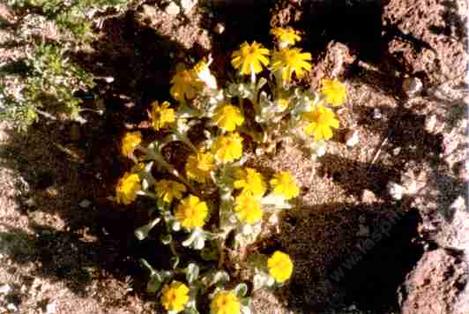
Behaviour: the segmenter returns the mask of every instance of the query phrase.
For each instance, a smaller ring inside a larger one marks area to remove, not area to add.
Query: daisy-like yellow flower
[[[187,189],[185,185],[175,181],[163,179],[159,181],[155,184],[155,188],[157,196],[165,202],[167,203],[171,203],[174,198],[179,199],[181,198],[183,193],[186,192]]]
[[[269,271],[269,275],[274,278],[276,282],[280,283],[284,282],[290,278],[293,271],[293,264],[291,259],[289,255],[280,251],[275,251],[272,256],[268,259],[267,263],[267,267]]]
[[[244,117],[238,107],[228,104],[224,104],[217,108],[215,111],[213,119],[216,125],[220,128],[226,131],[235,131],[236,127],[242,125],[244,122]]]
[[[343,105],[346,99],[347,94],[347,90],[345,84],[341,83],[338,79],[329,80],[331,79],[323,79],[321,82],[321,87],[320,91],[324,98],[327,103],[333,106],[339,106]]]
[[[280,74],[283,81],[289,83],[291,80],[294,72],[297,78],[302,78],[312,68],[311,61],[312,58],[310,53],[305,52],[301,52],[301,49],[297,48],[285,48],[278,51],[274,51],[272,58],[272,63],[271,67],[273,71]]]
[[[177,313],[183,311],[185,307],[189,300],[189,288],[184,284],[178,281],[174,281],[170,283],[172,284],[167,285],[163,288],[160,301],[164,308],[168,311],[172,311]]]
[[[170,93],[173,98],[178,101],[183,101],[187,99],[189,100],[195,98],[198,92],[202,87],[202,83],[198,79],[195,72],[190,69],[184,69],[177,71],[171,80],[172,85],[170,89]]]
[[[128,156],[132,154],[136,148],[141,142],[142,141],[142,137],[141,132],[137,131],[135,132],[127,132],[124,136],[121,141],[121,151],[124,156]]]
[[[247,168],[241,169],[240,167],[235,173],[235,180],[233,185],[235,189],[243,189],[243,192],[247,192],[252,194],[255,196],[263,196],[267,188],[263,178],[261,174],[252,168]]]
[[[272,191],[274,195],[281,196],[288,200],[298,196],[300,191],[295,179],[292,174],[288,171],[282,171],[275,174],[274,176],[270,181],[273,191]]]
[[[240,49],[233,52],[231,62],[234,68],[238,70],[241,74],[246,75],[250,75],[258,73],[262,71],[264,66],[268,66],[269,62],[269,58],[268,57],[270,53],[268,49],[263,47],[262,45],[254,41],[252,44],[245,42],[241,44]]]
[[[243,151],[243,139],[238,133],[234,132],[235,133],[231,133],[224,135],[222,135],[216,138],[212,146],[212,151],[215,156],[216,160],[222,163],[226,163],[231,162],[237,159],[241,158]]]
[[[321,105],[317,105],[313,111],[307,112],[303,114],[303,117],[307,123],[304,129],[307,135],[313,135],[316,141],[323,140],[327,140],[333,137],[333,128],[337,129],[339,126],[339,122],[336,118],[335,113],[330,109]]]
[[[243,223],[252,224],[259,222],[262,218],[263,212],[260,202],[255,196],[250,193],[246,192],[242,192],[242,193],[238,195],[235,199],[235,205],[234,210],[236,213],[238,220]]]
[[[291,45],[293,45],[297,42],[301,40],[300,33],[292,28],[291,27],[281,28],[283,27],[278,27],[271,30],[271,34],[273,34],[277,40],[281,48],[287,47]]]
[[[178,206],[175,212],[175,217],[181,224],[184,228],[189,229],[193,229],[197,227],[202,227],[208,214],[208,208],[205,202],[200,200],[197,196],[191,195],[183,199]]]
[[[136,174],[126,172],[123,176],[118,182],[116,188],[116,196],[117,202],[122,204],[127,205],[133,202],[137,197],[137,192],[141,190],[140,177]]]
[[[210,176],[211,171],[215,170],[215,160],[213,154],[209,152],[200,152],[202,151],[196,153],[189,156],[186,163],[185,168],[187,178],[196,181],[200,183],[205,183]]]
[[[151,111],[151,115],[152,125],[155,130],[159,130],[165,127],[170,124],[175,122],[175,113],[174,109],[170,108],[170,103],[166,101],[160,105],[156,100],[152,105]]]
[[[241,314],[241,306],[240,302],[237,297],[233,292],[227,291],[221,291],[216,293],[210,305],[210,314]]]

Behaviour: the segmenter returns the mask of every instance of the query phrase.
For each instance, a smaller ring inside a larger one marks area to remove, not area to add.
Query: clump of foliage
[[[247,164],[246,143],[252,143],[257,154],[272,153],[278,141],[293,141],[303,146],[313,158],[322,149],[340,123],[333,109],[345,103],[346,87],[337,80],[323,80],[321,90],[317,92],[303,89],[294,82],[304,77],[312,68],[310,54],[293,45],[301,39],[300,34],[291,28],[277,28],[272,31],[276,39],[277,46],[271,50],[256,42],[244,43],[232,54],[231,63],[237,71],[237,77],[223,88],[219,86],[216,78],[210,71],[210,56],[191,67],[179,65],[172,79],[170,93],[176,102],[175,107],[168,101],[152,103],[148,113],[152,127],[156,134],[146,141],[138,129],[124,134],[121,143],[121,153],[136,164],[120,178],[116,187],[115,201],[124,205],[132,204],[140,195],[154,200],[149,223],[134,231],[139,240],[157,235],[160,242],[167,245],[171,254],[167,268],[155,269],[146,260],[141,261],[150,270],[149,293],[158,293],[161,306],[170,313],[197,313],[201,310],[212,313],[249,313],[250,300],[249,295],[253,290],[280,286],[289,279],[293,271],[293,261],[287,253],[278,250],[268,256],[248,251],[249,246],[257,240],[262,231],[278,222],[279,213],[292,207],[300,189],[294,175],[288,171],[280,171],[268,177]],[[170,157],[172,152],[180,158],[188,152],[182,164]]]
[[[16,30],[17,40],[24,41],[26,54],[23,64],[23,74],[10,73],[0,76],[0,117],[11,121],[19,128],[24,130],[41,116],[54,119],[57,114],[65,114],[67,118],[79,119],[80,105],[82,100],[76,96],[76,92],[82,90],[90,90],[94,85],[93,75],[85,71],[71,61],[68,56],[71,52],[76,51],[90,43],[95,35],[92,31],[91,18],[98,10],[104,11],[111,8],[116,11],[124,8],[128,0],[79,0],[73,1],[51,0],[7,0],[7,4],[21,16],[26,15],[32,18],[36,28],[40,23],[51,22],[58,30],[58,34],[46,40],[33,35],[28,25],[20,25],[10,29]]]

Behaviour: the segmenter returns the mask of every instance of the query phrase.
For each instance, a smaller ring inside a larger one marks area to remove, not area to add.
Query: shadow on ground
[[[0,166],[12,168],[26,183],[28,190],[21,186],[18,201],[21,214],[29,216],[30,228],[37,234],[33,236],[11,226],[5,226],[8,231],[0,234],[3,251],[18,263],[38,262],[37,272],[30,275],[63,281],[77,294],[87,296],[91,282],[108,274],[122,282],[129,282],[129,276],[135,279],[133,285],[136,291],[143,294],[146,278],[138,263],[139,256],[155,261],[162,252],[156,250],[153,242],[139,243],[134,239],[133,230],[146,221],[149,202],[141,201],[125,208],[117,206],[107,198],[114,193],[115,181],[131,164],[118,156],[118,140],[125,129],[140,129],[147,132],[139,123],[147,118],[146,108],[155,99],[168,99],[169,82],[175,56],[200,56],[207,53],[201,46],[189,50],[152,28],[136,23],[134,11],[105,21],[95,52],[73,56],[78,63],[97,76],[114,78],[112,85],[99,80],[97,90],[98,98],[86,104],[91,109],[105,108],[103,117],[90,111],[83,114],[89,122],[83,125],[74,124],[39,123],[24,134],[10,133],[10,142],[2,147],[2,159],[9,161]],[[397,288],[422,253],[422,247],[414,242],[419,216],[405,201],[398,203],[386,200],[382,203],[355,205],[339,203],[326,204],[311,208],[305,203],[301,212],[289,212],[282,221],[280,240],[273,240],[272,247],[288,248],[297,265],[286,295],[281,296],[292,309],[321,311],[346,304],[357,303],[365,309],[380,313],[397,308]],[[313,15],[305,16],[299,26],[305,29],[310,39],[306,44],[316,55],[320,54],[330,40],[344,42],[357,52],[358,59],[374,63],[382,71],[378,73],[367,71],[355,64],[347,71],[347,78],[359,83],[370,84],[390,95],[402,97],[393,69],[403,69],[394,59],[387,58],[383,48],[381,20],[382,1],[371,1],[349,8],[346,1],[336,1],[333,6],[327,2],[315,2]],[[402,166],[411,161],[437,164],[442,139],[425,131],[422,118],[400,106],[388,114],[390,124],[377,128],[365,110],[358,121],[389,140],[388,153],[398,146],[404,150],[392,165],[358,163],[339,156],[327,155],[320,161],[319,171],[332,177],[334,181],[351,194],[358,196],[366,188],[381,196],[385,195],[384,185],[391,179],[397,179]],[[245,40],[267,41],[270,2],[239,1],[225,2],[213,1],[214,18],[226,23],[227,32],[222,39],[215,38],[213,55],[225,56],[217,67],[222,70],[227,64],[226,52]],[[355,236],[361,220],[368,221],[371,244]],[[356,242],[359,247],[342,248],[340,242]],[[343,20],[351,22],[352,27],[345,29],[336,21]],[[316,243],[315,238],[330,239],[330,243]],[[329,164],[337,164],[340,168],[328,169]],[[52,215],[58,217],[56,221],[48,221]],[[207,18],[204,22],[212,26],[212,20]]]

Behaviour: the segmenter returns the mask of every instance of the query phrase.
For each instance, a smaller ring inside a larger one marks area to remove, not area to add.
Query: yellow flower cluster
[[[195,228],[202,227],[205,223],[206,218],[208,214],[208,208],[205,202],[200,200],[197,196],[191,195],[182,200],[178,206],[175,212],[176,219],[180,222],[183,227],[190,230]]]
[[[276,282],[280,283],[284,282],[290,278],[293,271],[293,263],[289,255],[280,251],[276,251],[267,261],[267,265],[270,276],[275,279]]]
[[[178,313],[184,310],[189,300],[189,288],[184,284],[178,281],[174,281],[170,284],[165,286],[162,290],[161,299],[161,303],[165,309],[165,310],[174,312]]]
[[[116,189],[116,198],[117,202],[122,204],[127,205],[133,202],[137,198],[137,194],[141,189],[140,179],[138,175],[126,172],[122,178],[118,182]]]
[[[220,291],[215,294],[210,304],[210,314],[241,314],[241,306],[240,302],[237,297],[233,292],[227,291]]]
[[[141,132],[137,131],[135,132],[130,132],[126,133],[122,139],[121,144],[121,151],[124,156],[128,156],[131,155],[141,142],[142,141],[142,137]]]
[[[239,108],[232,105],[226,104],[219,107],[215,112],[214,117],[214,121],[216,125],[220,128],[225,131],[235,131],[236,127],[242,125],[244,122],[244,117],[241,112]]]
[[[212,146],[212,152],[214,155],[216,160],[221,163],[225,164],[236,160],[242,157],[243,149],[243,138],[237,132],[229,133],[228,134],[222,135],[216,138]]]
[[[287,171],[283,171],[274,175],[274,176],[270,181],[273,190],[273,194],[284,198],[288,200],[298,196],[300,191],[295,179],[291,173]]]
[[[182,184],[172,180],[168,180],[164,179],[159,181],[155,184],[155,188],[157,196],[165,202],[167,203],[171,203],[174,199],[181,199],[183,193],[185,193],[187,189],[185,185]]]
[[[241,45],[239,50],[233,52],[231,62],[234,68],[238,70],[240,74],[245,75],[249,75],[256,74],[262,71],[264,67],[269,65],[269,58],[270,53],[268,49],[263,47],[262,45],[254,41],[254,42],[250,44],[245,42]]]
[[[306,125],[304,129],[305,133],[309,135],[313,135],[316,141],[323,140],[327,140],[333,137],[333,133],[332,129],[337,129],[339,126],[339,122],[336,118],[335,113],[330,109],[318,103],[312,111],[303,113],[303,117],[306,122]]]
[[[166,101],[160,105],[156,100],[152,105],[151,111],[152,127],[157,131],[164,128],[169,125],[175,122],[175,113],[174,109],[170,108],[170,103]]]
[[[211,152],[205,152],[199,151],[189,156],[186,163],[185,168],[187,178],[196,181],[200,183],[204,183],[210,178],[210,174],[215,168],[215,158]]]

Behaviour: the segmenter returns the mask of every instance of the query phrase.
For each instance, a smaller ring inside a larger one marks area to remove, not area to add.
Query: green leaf
[[[147,292],[150,293],[156,293],[160,289],[163,282],[163,281],[160,275],[156,272],[151,275],[146,287]]]
[[[234,291],[238,298],[242,298],[242,297],[246,296],[246,295],[248,291],[248,286],[244,283],[240,283],[235,287]]]

